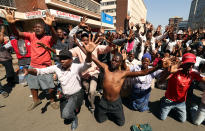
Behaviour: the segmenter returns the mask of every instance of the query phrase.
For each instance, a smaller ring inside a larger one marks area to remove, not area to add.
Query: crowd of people
[[[102,27],[98,32],[94,32],[86,22],[86,17],[82,18],[80,23],[75,27],[69,26],[67,33],[63,28],[57,27],[56,29],[51,25],[55,20],[53,15],[46,11],[46,17],[42,18],[42,22],[37,22],[33,28],[33,31],[27,32],[23,32],[16,28],[15,12],[8,9],[3,13],[15,37],[13,40],[5,40],[4,28],[1,28],[0,39],[0,63],[5,67],[8,86],[14,87],[16,83],[15,76],[16,74],[12,65],[12,58],[9,49],[13,48],[17,56],[19,67],[23,66],[23,70],[25,75],[28,86],[31,91],[33,100],[32,104],[28,107],[28,111],[32,110],[42,103],[38,95],[39,90],[46,90],[50,100],[50,104],[53,109],[60,108],[61,116],[66,121],[70,122],[72,130],[76,129],[78,125],[78,119],[77,114],[79,113],[84,100],[86,100],[88,109],[100,124],[108,119],[120,126],[124,126],[125,120],[122,99],[130,109],[141,112],[149,111],[149,99],[152,88],[152,80],[156,80],[155,88],[166,89],[165,96],[161,97],[158,116],[162,120],[166,119],[171,110],[176,111],[177,117],[181,122],[185,122],[189,114],[193,123],[199,126],[205,119],[205,89],[204,87],[205,79],[204,75],[205,71],[205,32],[200,29],[195,31],[190,28],[183,30],[176,31],[173,26],[167,26],[163,33],[161,25],[154,29],[153,25],[142,19],[140,23],[134,24],[129,22],[130,18],[128,15],[124,22],[124,31],[121,29],[115,32],[105,32]],[[204,92],[199,107],[192,99],[194,89],[199,89]],[[7,97],[8,93],[2,86],[0,92],[3,96]],[[49,27],[50,31],[50,36],[45,33],[45,25]]]

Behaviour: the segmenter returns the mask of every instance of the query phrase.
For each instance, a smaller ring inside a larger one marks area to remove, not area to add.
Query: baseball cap
[[[59,53],[58,57],[62,60],[68,59],[72,59],[72,54],[69,50],[63,49],[65,50],[61,50]]]
[[[182,60],[182,64],[191,63],[196,63],[196,56],[194,54],[190,53],[187,53],[183,55]]]

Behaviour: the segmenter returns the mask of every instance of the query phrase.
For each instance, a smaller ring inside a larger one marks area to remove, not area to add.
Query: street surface
[[[42,100],[42,104],[32,111],[27,111],[27,107],[31,104],[32,100],[30,96],[30,91],[28,87],[24,87],[18,84],[10,93],[9,97],[4,98],[0,95],[0,105],[7,105],[4,107],[0,108],[0,131],[70,131],[70,125],[65,125],[63,119],[60,118],[60,111],[52,109],[47,103],[48,101],[45,99]],[[93,115],[89,112],[87,108],[83,104],[80,114],[78,115],[79,121],[79,125],[76,131],[130,131],[130,126],[134,124],[142,124],[149,123],[152,127],[153,131],[205,131],[205,124],[199,125],[201,126],[196,126],[187,121],[185,123],[181,123],[171,117],[169,117],[164,121],[159,120],[154,114],[159,110],[159,99],[164,95],[164,91],[159,89],[153,89],[151,95],[150,104],[151,112],[143,112],[143,113],[135,111],[130,110],[124,105],[124,110],[126,122],[124,126],[119,127],[112,122],[111,121],[107,121],[101,124],[96,122]],[[0,78],[2,78],[6,75],[4,69],[1,65],[0,70]],[[195,91],[195,94],[199,95],[202,93],[199,91]],[[13,61],[15,69],[16,67],[16,58]],[[1,82],[3,86],[6,82],[5,79]]]

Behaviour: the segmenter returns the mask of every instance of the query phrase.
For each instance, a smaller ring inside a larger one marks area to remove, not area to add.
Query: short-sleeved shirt
[[[186,101],[187,92],[190,86],[192,81],[195,80],[196,80],[200,81],[202,78],[198,72],[190,71],[189,75],[187,76],[180,71],[177,72],[171,76],[169,80],[168,81],[168,87],[166,92],[165,95],[166,98],[171,100],[175,102],[182,102]]]
[[[24,37],[28,38],[30,40],[31,44],[31,61],[30,65],[35,68],[44,68],[50,66],[52,64],[51,61],[51,57],[50,52],[41,47],[38,47],[40,46],[36,43],[42,43],[47,46],[49,47],[53,47],[52,46],[54,42],[52,41],[52,37],[50,36],[45,36],[47,35],[44,36],[40,39],[37,38],[35,34],[36,33],[32,33],[24,32]]]

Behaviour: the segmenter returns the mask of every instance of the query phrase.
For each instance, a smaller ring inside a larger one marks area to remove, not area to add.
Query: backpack
[[[132,125],[130,129],[132,130],[130,131],[152,131],[152,129],[150,125],[148,124],[135,124],[137,125]]]

